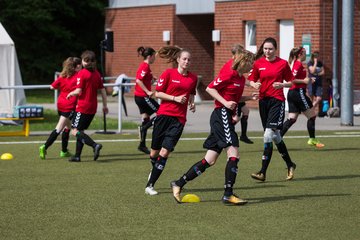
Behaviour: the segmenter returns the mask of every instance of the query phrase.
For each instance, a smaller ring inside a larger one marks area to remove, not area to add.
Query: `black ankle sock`
[[[280,135],[283,137],[286,133],[296,121],[296,119],[291,118],[289,119],[288,119],[284,122],[283,127],[281,130]]]
[[[45,149],[46,149],[52,145],[57,138],[59,134],[56,129],[52,131],[47,140],[45,143]]]
[[[146,137],[147,133],[147,129],[150,128],[146,126],[150,123],[150,118],[146,118],[144,119],[143,119],[141,127],[140,136],[140,146],[145,146]]]
[[[154,166],[154,165],[158,157],[150,157],[150,161],[152,165],[153,168]]]
[[[233,186],[235,183],[238,169],[237,164],[238,166],[239,159],[235,157],[230,157],[227,162],[227,164],[225,170],[225,177],[224,194],[225,196],[229,196],[233,194]]]
[[[159,156],[156,161],[153,167],[150,178],[147,183],[146,187],[153,186],[154,186],[156,182],[160,176],[162,172],[165,167],[167,159],[161,156]]]
[[[287,148],[284,142],[282,141],[278,144],[276,144],[278,150],[281,155],[281,156],[285,162],[288,168],[291,168],[289,167],[293,166],[293,162],[291,160],[290,156],[289,156]]]
[[[311,117],[313,118],[308,119],[307,124],[308,133],[310,138],[315,138],[315,121],[316,117]]]
[[[273,151],[273,143],[271,142],[269,143],[264,143],[264,149],[262,159],[262,167],[260,171],[261,173],[266,174],[266,172],[271,160]]]
[[[248,121],[248,117],[247,115],[243,115],[241,118],[241,136],[245,137],[246,135],[247,137],[247,131]]]
[[[204,172],[205,172],[206,168],[211,167],[205,159],[202,159],[202,160],[196,163],[188,170],[186,174],[183,175],[180,179],[176,181],[176,185],[182,188],[187,182],[192,180],[199,176]]]
[[[77,138],[76,145],[76,150],[75,157],[80,157],[81,155],[84,144],[81,140],[82,139]]]
[[[96,146],[96,144],[92,139],[92,138],[88,136],[88,135],[83,132],[78,132],[77,134],[77,138],[81,140],[84,143],[89,146],[94,147]]]
[[[68,151],[67,146],[68,148],[68,144],[69,138],[70,130],[66,128],[66,129],[63,130],[62,137],[62,150],[63,152],[67,152]]]

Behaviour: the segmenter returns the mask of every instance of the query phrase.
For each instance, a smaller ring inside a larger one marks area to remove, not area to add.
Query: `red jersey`
[[[80,112],[84,114],[95,114],[97,110],[97,90],[100,89],[104,88],[102,80],[99,72],[96,70],[92,72],[84,68],[78,72],[76,88],[81,88],[82,90],[81,94],[79,95],[77,104],[76,108],[76,112]]]
[[[259,99],[264,99],[262,98],[270,97],[278,99],[285,102],[284,92],[283,94],[283,89],[276,89],[271,85],[275,82],[283,82],[283,80],[288,81],[292,81],[293,77],[292,73],[287,61],[277,57],[272,61],[267,61],[265,57],[263,57],[255,61],[253,68],[250,72],[248,76],[248,80],[256,82],[260,79],[261,86],[259,90]]]
[[[293,72],[294,79],[301,79],[301,80],[306,78],[307,73],[307,69],[305,68],[301,62],[296,60],[293,65],[292,70],[292,74]],[[290,90],[295,89],[306,88],[307,86],[306,84],[302,83],[293,83],[293,84],[290,88]]]
[[[231,59],[222,67],[218,75],[208,86],[210,88],[216,89],[223,98],[228,101],[233,101],[237,103],[239,102],[242,96],[245,85],[245,78],[239,75],[237,71],[232,69],[233,59]],[[224,106],[219,101],[215,100],[215,108],[220,108]]]
[[[153,77],[149,64],[145,62],[141,63],[137,71],[136,75],[136,79],[141,80],[143,83],[147,88],[147,89],[151,90],[151,84]],[[134,94],[135,96],[144,97],[148,97],[148,96],[144,90],[137,84],[136,83],[135,88]]]
[[[189,72],[185,75],[180,74],[176,68],[172,69],[168,69],[163,72],[159,78],[156,88],[156,92],[163,92],[170,95],[177,96],[185,95],[188,100],[190,95],[196,95],[197,76]],[[188,101],[183,104],[172,101],[162,100],[162,101],[156,115],[164,115],[177,117],[179,121],[184,125],[186,121],[187,110],[188,106]]]
[[[65,112],[70,112],[75,110],[76,105],[77,101],[77,97],[71,97],[70,99],[66,99],[67,95],[76,88],[76,78],[77,74],[74,74],[74,75],[68,78],[59,77],[50,85],[55,89],[60,90],[60,94],[57,101],[57,105],[58,111]]]

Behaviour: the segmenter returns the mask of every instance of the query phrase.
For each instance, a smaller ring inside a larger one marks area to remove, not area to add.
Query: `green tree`
[[[74,1],[68,0],[0,0],[0,21],[7,31],[15,43],[16,48],[24,83],[31,84],[39,83],[46,84],[52,82],[55,71],[60,71],[63,60],[70,56],[80,56],[81,52],[87,49],[94,50],[99,57],[99,47],[100,41],[104,39],[104,9],[107,5],[107,0],[101,0]]]

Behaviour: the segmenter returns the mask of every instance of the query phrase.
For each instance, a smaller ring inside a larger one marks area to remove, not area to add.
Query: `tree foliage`
[[[104,9],[107,5],[107,0],[101,0],[73,1],[69,0],[0,0],[0,21],[14,41],[16,48],[24,83],[30,84],[39,83],[47,84],[53,80],[54,72],[61,70],[61,66],[64,59],[70,56],[80,56],[81,52],[87,49],[95,51],[99,56],[99,47],[100,41],[104,39]]]

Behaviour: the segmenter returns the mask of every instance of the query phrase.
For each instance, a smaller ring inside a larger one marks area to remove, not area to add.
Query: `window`
[[[250,51],[254,53],[257,51],[256,40],[256,21],[247,21],[246,24],[245,28],[246,34],[245,38],[246,40],[246,44],[245,48]]]

